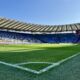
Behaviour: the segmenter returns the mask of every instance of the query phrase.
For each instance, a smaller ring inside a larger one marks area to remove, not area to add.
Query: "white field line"
[[[80,55],[80,52],[77,53],[69,57],[57,62],[57,63],[51,65],[45,68],[40,70],[39,73],[39,74],[43,72],[48,71],[50,69],[60,65],[62,63],[75,57],[79,55]]]
[[[43,69],[42,69],[39,71],[34,70],[27,68],[22,67],[17,65],[8,63],[1,61],[0,60],[0,64],[2,64],[16,68],[26,71],[28,71],[36,74],[40,74],[44,72],[49,70],[50,69],[55,67],[66,61],[71,59],[79,55],[80,55],[80,52],[77,53],[67,58],[60,61],[56,63],[54,63],[47,67]]]
[[[11,50],[13,51],[9,50],[11,51],[5,51],[7,52],[23,52],[36,50],[45,50],[43,49],[24,49],[26,50],[22,49],[24,50]],[[4,52],[4,51],[0,51],[0,52]]]
[[[21,63],[14,64],[16,65],[21,65],[30,64],[34,63],[33,64],[37,63],[35,64],[53,64],[53,62],[25,62]]]
[[[1,61],[0,60],[0,64],[7,65],[5,66],[13,67],[19,69],[26,71],[27,71],[38,74],[40,73],[38,71],[27,68],[26,68],[19,66],[8,63]]]
[[[57,62],[60,64],[64,62],[73,58],[79,55],[80,55],[80,52],[77,53],[71,56],[60,61]]]
[[[49,70],[52,68],[56,67],[57,66],[61,64],[58,63],[54,63],[49,66],[45,68],[40,70],[39,73],[40,74]]]

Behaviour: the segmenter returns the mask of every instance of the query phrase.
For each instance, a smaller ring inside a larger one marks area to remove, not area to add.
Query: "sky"
[[[13,19],[29,23],[39,24],[54,25],[66,24],[75,23],[79,23],[80,21],[80,0],[0,0],[0,17],[4,17],[6,18]]]

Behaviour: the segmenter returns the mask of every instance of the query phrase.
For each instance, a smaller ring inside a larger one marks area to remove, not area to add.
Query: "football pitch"
[[[6,65],[10,67],[10,66],[16,68],[18,68],[22,70],[27,71],[34,73],[37,73],[38,74],[46,71],[59,65],[65,61],[66,61],[78,55],[79,55],[80,49],[80,45],[78,44],[33,44],[21,45],[17,44],[19,45],[0,45],[0,64],[2,64]]]

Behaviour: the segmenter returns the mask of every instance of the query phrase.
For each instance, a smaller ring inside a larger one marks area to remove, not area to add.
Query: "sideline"
[[[38,71],[27,68],[22,67],[17,65],[15,65],[8,63],[1,61],[0,60],[0,64],[7,65],[5,66],[13,67],[19,69],[26,71],[27,71],[38,74],[40,73]]]
[[[79,55],[80,55],[80,52],[77,53],[69,57],[57,62],[58,63],[54,63],[49,66],[45,68],[40,70],[41,71],[37,71],[32,69],[19,66],[19,65],[7,63],[2,61],[0,61],[0,64],[2,64],[12,67],[17,68],[22,70],[31,72],[36,74],[40,74],[49,70],[50,69],[55,67],[58,66],[64,62],[69,60]]]

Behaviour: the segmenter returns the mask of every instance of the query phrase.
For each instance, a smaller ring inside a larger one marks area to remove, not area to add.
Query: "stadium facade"
[[[42,25],[27,23],[13,20],[4,18],[0,18],[0,43],[79,43],[80,41],[80,23],[71,24],[61,25]]]

